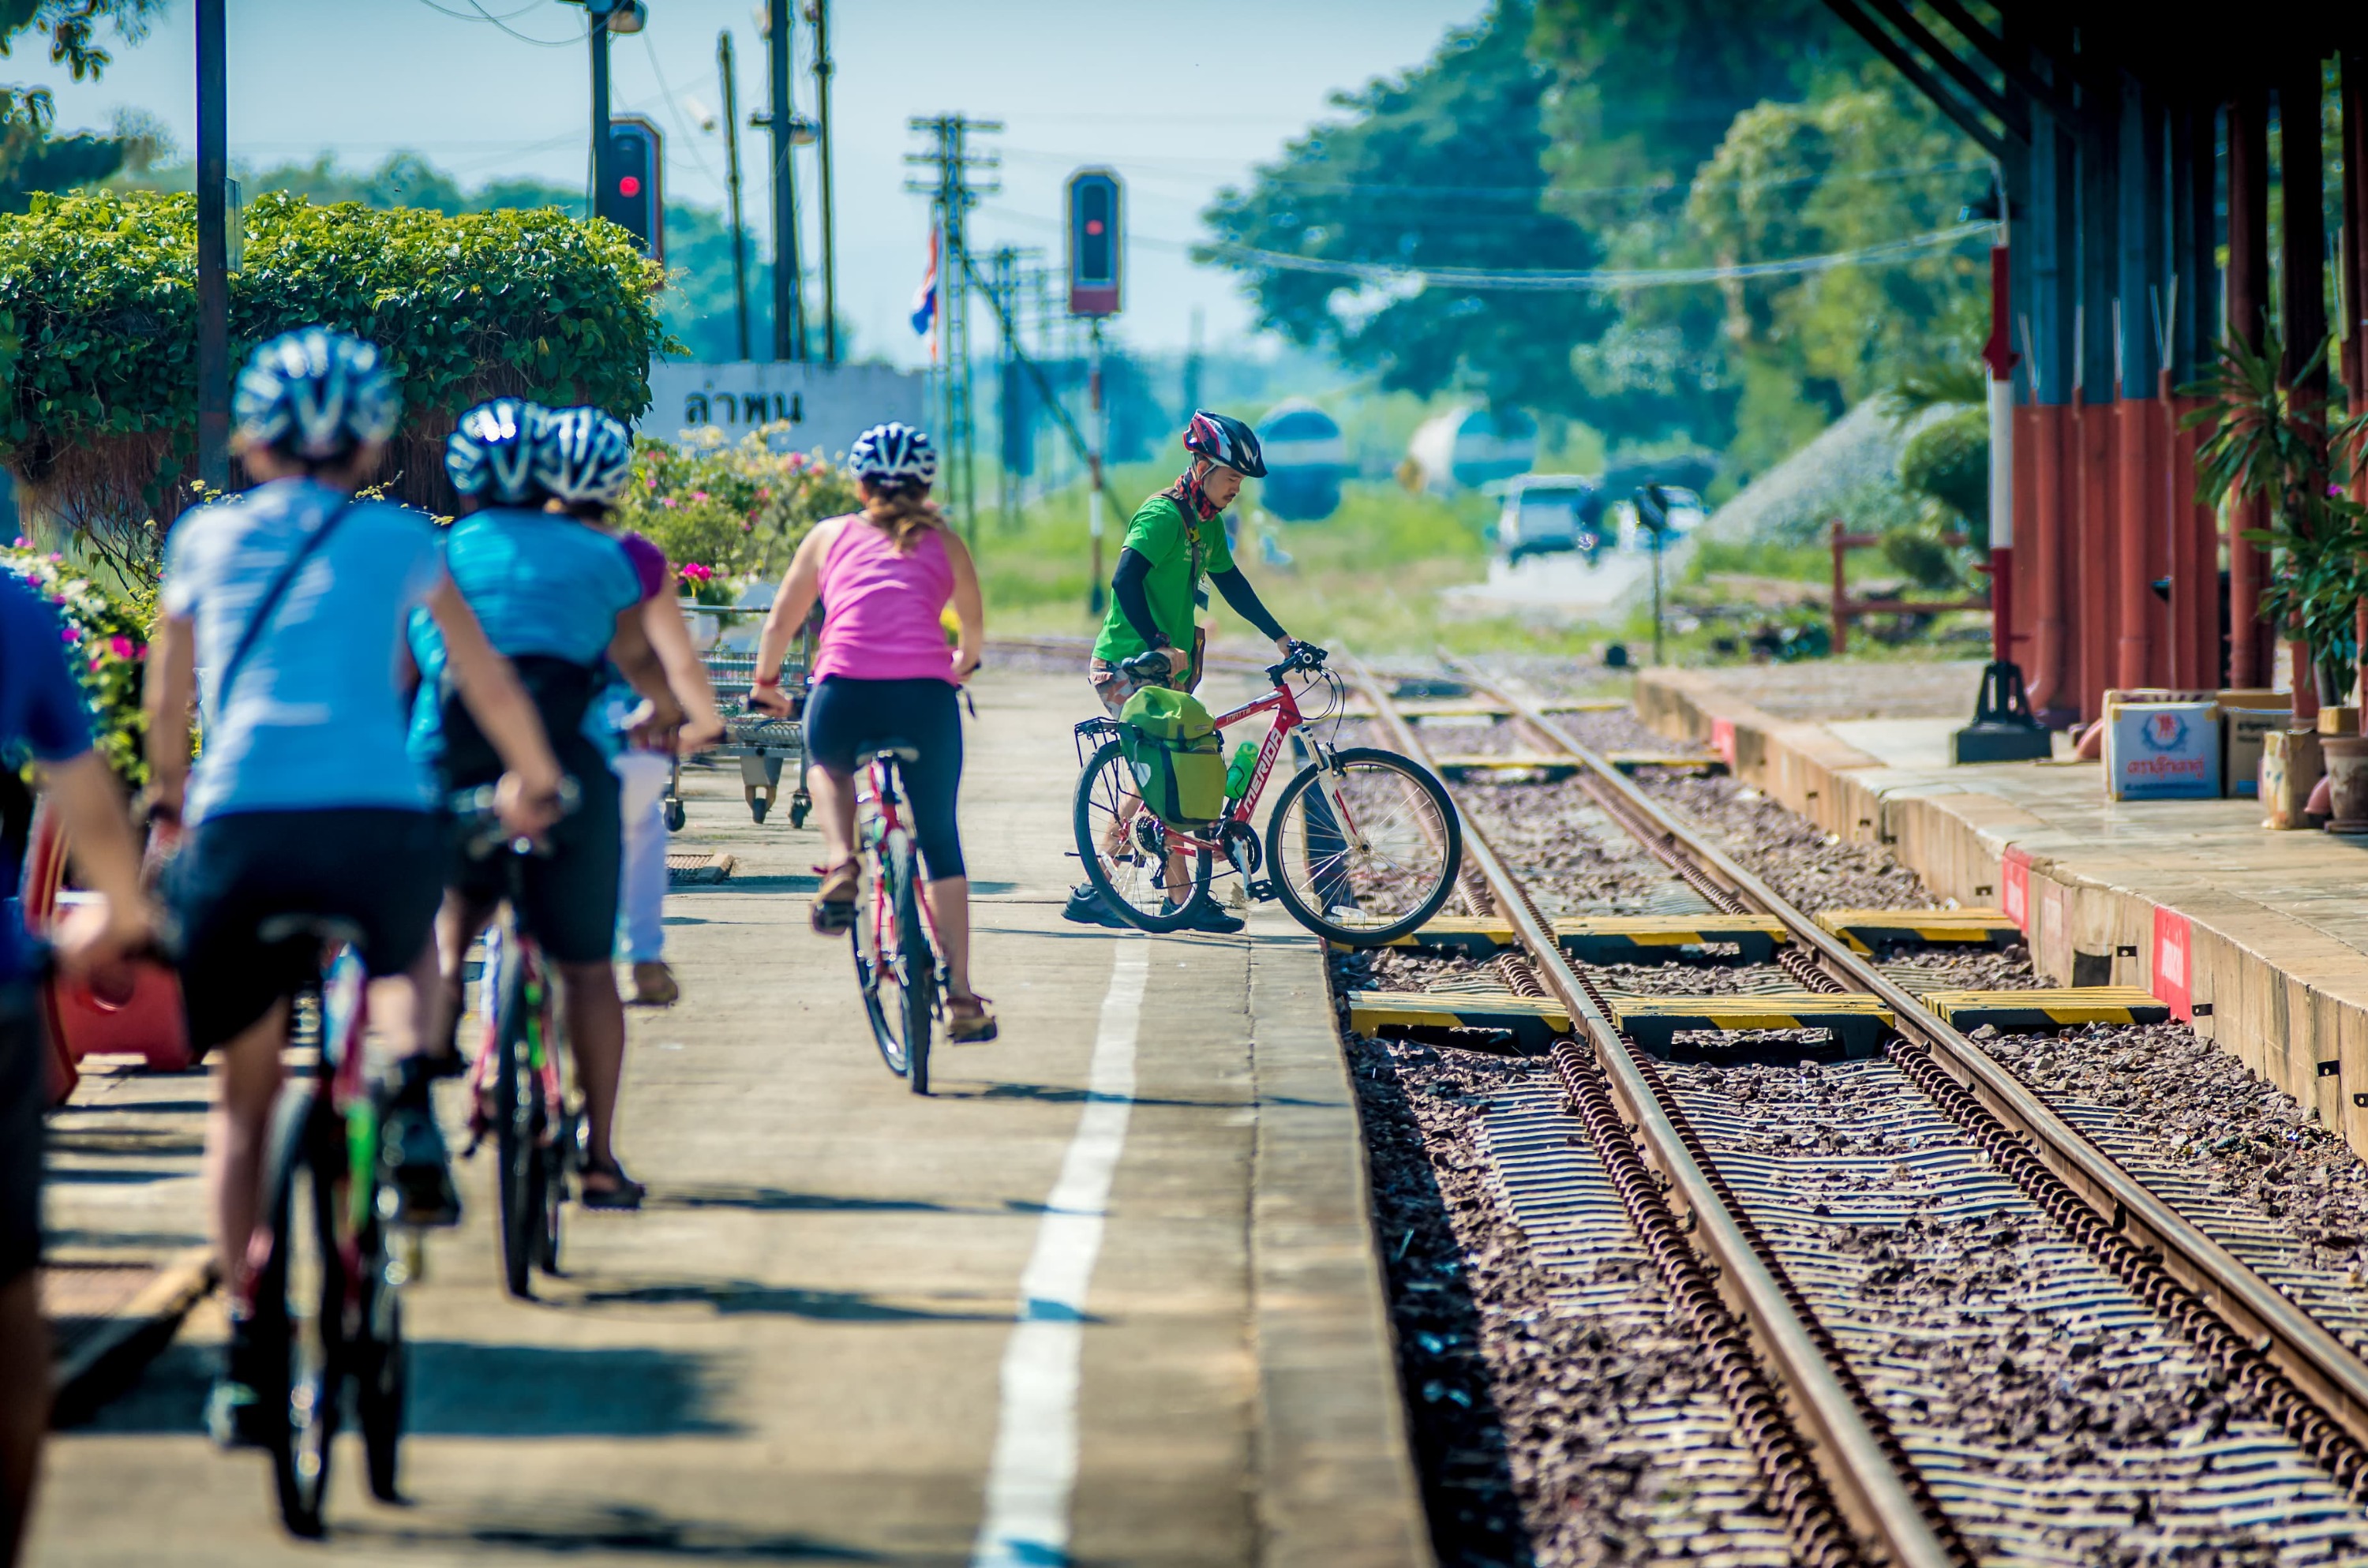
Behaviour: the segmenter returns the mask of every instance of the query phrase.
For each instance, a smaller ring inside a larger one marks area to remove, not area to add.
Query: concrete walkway
[[[570,1216],[566,1276],[529,1304],[500,1293],[484,1161],[461,1168],[468,1222],[431,1244],[428,1278],[405,1297],[416,1358],[408,1507],[373,1505],[358,1483],[359,1448],[342,1451],[327,1555],[350,1562],[745,1561],[972,1562],[993,1473],[1028,1545],[998,1561],[1039,1560],[1076,1562],[1413,1563],[1427,1560],[1370,1237],[1360,1143],[1314,940],[1276,924],[1239,938],[1121,937],[1061,923],[1078,678],[997,673],[980,683],[963,811],[979,926],[978,978],[1004,1019],[1000,1043],[941,1053],[937,1095],[917,1099],[876,1058],[844,947],[805,931],[814,835],[747,821],[734,774],[694,772],[687,846],[730,850],[739,868],[728,883],[673,894],[667,917],[685,1002],[634,1017],[620,1146],[654,1195],[641,1217]],[[324,1552],[279,1535],[260,1458],[215,1455],[196,1433],[220,1317],[206,1306],[134,1389],[55,1442],[31,1559],[40,1564],[317,1562]],[[1065,1201],[1120,1122],[1105,1223],[1046,1210],[1058,1181]],[[1066,1314],[1048,1281],[1078,1266],[1082,1233],[1091,1285]],[[1061,1503],[1062,1419],[1075,1409],[1075,1501]],[[1030,1346],[1006,1376],[1027,1270]],[[1109,1089],[1131,1034],[1133,1090]],[[1080,1358],[1073,1397],[1061,1379],[1063,1346]]]

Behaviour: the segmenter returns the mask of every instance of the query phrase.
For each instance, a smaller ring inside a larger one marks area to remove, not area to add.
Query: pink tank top
[[[825,613],[813,675],[871,680],[935,678],[953,683],[953,661],[939,615],[952,595],[953,576],[942,537],[935,528],[921,531],[909,554],[899,554],[888,533],[859,515],[850,515],[825,552],[818,584]]]

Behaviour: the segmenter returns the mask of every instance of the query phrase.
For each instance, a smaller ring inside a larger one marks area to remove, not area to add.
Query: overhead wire
[[[565,48],[577,46],[589,39],[591,23],[587,17],[585,30],[570,40],[552,40],[536,38],[509,26],[507,17],[522,15],[535,6],[527,6],[500,17],[484,8],[480,0],[471,0],[472,11],[455,10],[434,0],[417,0],[421,4],[440,14],[465,21],[488,23],[518,40],[541,48]]]

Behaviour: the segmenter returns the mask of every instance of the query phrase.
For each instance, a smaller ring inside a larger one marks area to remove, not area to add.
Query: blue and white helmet
[[[894,420],[872,427],[860,436],[848,451],[848,463],[859,478],[876,486],[916,483],[925,487],[935,483],[939,463],[932,445],[925,432]]]
[[[233,415],[238,437],[249,446],[268,447],[300,460],[321,461],[343,458],[362,446],[389,439],[397,426],[402,408],[401,390],[375,345],[321,325],[280,335],[257,347],[237,379],[233,396]]]
[[[517,506],[537,495],[533,469],[538,441],[550,413],[538,403],[507,396],[479,403],[463,414],[446,443],[445,466],[450,479],[459,495],[501,505]]]
[[[534,445],[532,481],[562,502],[612,505],[621,494],[632,471],[632,435],[624,425],[600,408],[589,405],[548,412]]]

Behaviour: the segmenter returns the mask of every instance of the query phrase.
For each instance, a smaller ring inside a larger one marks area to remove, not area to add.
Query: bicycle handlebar
[[[446,805],[461,829],[462,851],[472,859],[484,859],[503,845],[511,845],[518,852],[547,857],[552,852],[547,835],[519,840],[501,823],[495,805],[498,785],[489,784],[450,793]],[[581,791],[574,777],[562,776],[557,793],[560,817],[571,815],[581,803]]]
[[[1269,683],[1280,686],[1287,676],[1299,672],[1315,673],[1324,669],[1328,651],[1306,642],[1294,642],[1289,653],[1282,661],[1264,668]],[[1138,685],[1167,681],[1172,675],[1167,650],[1154,649],[1119,662],[1118,672]]]

